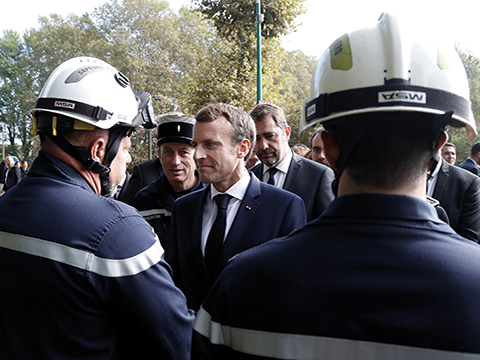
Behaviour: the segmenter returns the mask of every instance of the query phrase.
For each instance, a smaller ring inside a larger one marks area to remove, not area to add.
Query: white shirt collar
[[[287,174],[293,155],[292,154],[292,150],[288,148],[285,156],[283,160],[276,166],[277,170],[280,170],[282,173]],[[262,174],[265,174],[269,168],[268,166],[264,165],[263,164],[263,169]]]
[[[242,200],[247,190],[250,181],[250,177],[248,171],[243,171],[243,174],[241,178],[224,193],[227,194],[238,200]],[[214,196],[220,193],[213,184],[210,184],[210,199],[213,201]]]

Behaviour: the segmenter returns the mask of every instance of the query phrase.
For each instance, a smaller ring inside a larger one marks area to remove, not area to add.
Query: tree
[[[276,103],[284,110],[288,123],[292,130],[290,140],[291,147],[297,143],[302,143],[310,147],[310,138],[314,131],[311,127],[300,134],[299,124],[302,111],[302,101],[309,95],[311,78],[312,78],[316,63],[316,58],[304,54],[300,51],[286,52],[278,43],[276,51],[270,49],[267,53],[265,70],[264,79],[264,99]]]
[[[477,128],[479,128],[480,112],[480,59],[473,55],[473,53],[468,50],[462,49],[457,44],[457,50],[464,64],[468,76],[470,92],[470,99],[472,103],[472,110],[476,120]],[[464,128],[457,128],[449,127],[449,132],[450,142],[454,143],[456,147],[457,159],[457,164],[461,163],[464,160],[470,155],[470,150],[474,143],[478,141],[477,139],[470,141],[467,139]]]
[[[16,140],[21,140],[20,152],[14,154],[23,159],[29,159],[32,157],[31,150],[32,139],[30,133],[31,129],[31,125],[29,117],[29,111],[33,106],[34,92],[35,88],[33,79],[24,75],[29,73],[28,65],[29,61],[28,47],[18,33],[14,31],[6,31],[0,41],[0,121],[5,123],[11,148],[17,149]]]
[[[220,38],[227,42],[230,49],[228,60],[231,62],[228,68],[233,81],[232,85],[236,90],[236,95],[232,102],[244,100],[249,96],[255,95],[250,89],[255,88],[255,67],[257,54],[256,47],[256,28],[257,24],[256,13],[256,3],[252,0],[239,0],[235,1],[217,0],[194,0],[198,10],[207,18],[212,21]],[[261,25],[262,35],[267,40],[278,39],[280,35],[285,35],[295,28],[295,19],[305,11],[304,4],[305,0],[263,0],[262,4],[264,19]]]
[[[31,29],[9,45],[11,49],[20,49],[21,57],[10,56],[9,66],[2,64],[2,72],[15,67],[11,73],[16,74],[18,83],[26,84],[22,103],[24,116],[33,107],[41,87],[51,72],[62,62],[75,56],[92,56],[105,60],[124,73],[130,80],[134,91],[146,91],[162,99],[154,102],[155,113],[160,114],[171,111],[181,111],[193,117],[199,109],[213,102],[224,101],[249,111],[255,106],[255,62],[244,61],[241,74],[237,66],[241,51],[236,40],[223,38],[212,19],[206,19],[198,10],[183,8],[177,15],[170,9],[167,2],[160,0],[112,0],[89,13],[81,16],[71,15],[65,18],[55,14],[40,18],[40,29]],[[266,31],[268,36],[263,43],[264,61],[264,85],[266,98],[277,103],[284,108],[291,127],[296,128],[301,111],[301,100],[306,97],[314,61],[301,53],[288,53],[281,46],[280,40],[272,35],[282,33],[274,29]],[[133,164],[148,159],[148,133],[140,131],[134,137]],[[39,149],[37,137],[26,137],[25,141],[30,142],[30,150]],[[13,111],[14,103],[2,97],[7,105],[3,110]],[[29,117],[23,116],[27,123],[21,125],[21,129],[30,130],[31,124]],[[287,26],[283,25],[283,31],[289,31]],[[21,137],[16,129],[17,141]],[[17,89],[14,97],[22,92]],[[7,91],[7,86],[0,88]]]

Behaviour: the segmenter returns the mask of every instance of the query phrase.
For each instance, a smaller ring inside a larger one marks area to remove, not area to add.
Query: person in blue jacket
[[[470,155],[466,160],[459,164],[459,167],[471,172],[475,175],[479,176],[478,164],[480,161],[480,142],[477,142],[472,146]]]
[[[125,173],[126,167],[131,160],[129,153],[132,132],[136,126],[155,127],[150,95],[146,93],[133,93],[126,77],[104,61],[87,56],[68,60],[57,67],[47,80],[32,112],[34,132],[40,134],[41,150],[31,167],[29,175],[0,198],[0,359],[125,359],[157,357],[167,359],[189,359],[193,313],[187,309],[185,297],[172,281],[170,268],[163,258],[163,250],[153,230],[134,208],[114,200],[112,196]]]
[[[277,237],[284,236],[306,224],[306,212],[303,200],[297,195],[264,183],[247,170],[245,165],[253,151],[255,140],[255,125],[253,120],[245,111],[232,105],[221,103],[207,105],[197,113],[192,142],[195,148],[194,156],[201,181],[208,185],[203,189],[183,196],[176,200],[173,207],[171,229],[171,242],[165,250],[165,258],[172,268],[174,282],[185,294],[189,308],[197,312],[205,296],[231,257],[241,252]],[[223,205],[219,199],[227,200]]]
[[[445,125],[465,126],[470,140],[476,136],[476,126],[470,107],[467,77],[462,62],[453,47],[440,46],[414,29],[413,23],[406,30],[395,17],[383,13],[377,26],[347,34],[336,41],[318,62],[309,99],[305,103],[303,127],[321,122],[325,129],[322,138],[328,163],[335,169],[337,197],[320,217],[287,236],[258,246],[234,257],[225,268],[205,300],[194,324],[192,359],[380,359],[384,360],[417,359],[480,359],[480,246],[456,234],[450,226],[439,219],[432,205],[426,201],[427,170],[440,159],[438,151],[446,140]]]
[[[158,180],[139,191],[134,198],[133,205],[154,229],[164,248],[168,247],[168,241],[170,237],[170,225],[173,207],[175,200],[194,191],[202,189],[206,186],[200,182],[199,175],[195,165],[194,156],[195,149],[191,144],[195,119],[180,113],[169,113],[158,117],[157,138],[158,155],[164,174]]]

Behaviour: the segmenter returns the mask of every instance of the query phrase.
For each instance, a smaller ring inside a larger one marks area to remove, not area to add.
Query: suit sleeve
[[[282,224],[280,231],[277,237],[282,237],[286,236],[295,230],[302,228],[306,224],[307,220],[305,205],[302,199],[298,196],[294,196],[287,209],[281,224]]]
[[[175,203],[172,212],[171,223],[170,227],[171,231],[165,250],[165,260],[170,266],[172,270],[173,276],[173,280],[176,286],[184,292],[185,291],[184,286],[183,278],[181,272],[178,247],[177,225],[178,215],[178,211]]]
[[[318,184],[317,199],[315,203],[315,214],[314,218],[316,218],[322,214],[328,206],[330,202],[334,200],[335,196],[334,196],[332,188],[332,184],[335,178],[334,173],[331,169],[327,167],[320,178]]]
[[[133,201],[135,196],[142,187],[141,185],[142,183],[142,175],[140,170],[138,166],[136,164],[133,168],[131,177],[130,177],[127,188],[125,194],[122,194],[122,200],[123,202],[133,206]]]
[[[457,233],[464,237],[472,240],[478,243],[480,240],[480,178],[475,178],[464,194],[463,204],[457,226]]]

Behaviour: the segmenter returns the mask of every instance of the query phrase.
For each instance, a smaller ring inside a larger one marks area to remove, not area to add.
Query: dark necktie
[[[225,233],[227,212],[228,203],[231,197],[230,195],[224,194],[219,194],[214,197],[218,210],[216,218],[210,231],[208,236],[205,251],[205,259],[208,270],[211,275],[213,275],[221,253],[223,245],[223,241]]]
[[[275,186],[275,182],[274,175],[276,173],[278,169],[275,167],[271,167],[273,168],[269,168],[267,171],[269,174],[269,178],[267,182],[267,184],[269,184]]]

